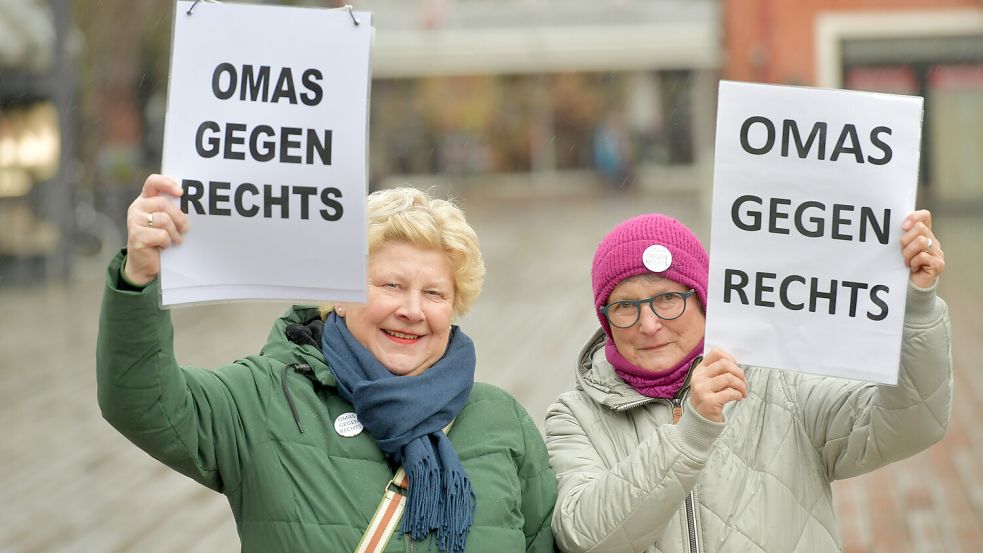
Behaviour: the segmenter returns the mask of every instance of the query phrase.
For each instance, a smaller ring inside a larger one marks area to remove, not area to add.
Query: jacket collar
[[[311,378],[326,386],[336,387],[336,380],[326,363],[320,348],[312,344],[300,344],[292,342],[287,336],[286,330],[288,326],[295,324],[305,325],[316,319],[320,319],[320,310],[314,306],[293,306],[275,321],[265,345],[259,355],[271,357],[287,364],[299,364],[309,366],[312,371]]]
[[[588,341],[580,353],[577,374],[577,387],[585,392],[596,402],[614,410],[626,409],[636,404],[646,403],[655,400],[638,392],[626,383],[615,373],[614,368],[606,358],[604,351],[606,336],[602,329],[598,329]]]
[[[622,380],[617,374],[605,355],[604,348],[607,336],[600,327],[588,341],[580,353],[577,374],[577,388],[588,394],[592,400],[613,410],[624,410],[657,400],[657,399],[643,395]],[[676,396],[680,397],[688,391],[692,369],[701,361],[702,355],[695,359],[684,384]]]

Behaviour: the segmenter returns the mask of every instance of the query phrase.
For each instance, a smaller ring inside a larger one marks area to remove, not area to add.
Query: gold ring
[[[153,215],[153,213],[147,213],[147,224],[149,228],[154,228]]]

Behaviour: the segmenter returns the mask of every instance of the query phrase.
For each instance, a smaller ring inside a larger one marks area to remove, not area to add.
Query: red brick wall
[[[982,0],[723,0],[723,38],[726,55],[723,70],[724,79],[789,84],[816,85],[814,43],[814,20],[819,13],[832,11],[913,10],[944,10],[974,8],[983,8]]]

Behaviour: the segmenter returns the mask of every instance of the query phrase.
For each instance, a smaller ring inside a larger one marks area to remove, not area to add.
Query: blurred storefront
[[[47,274],[65,275],[70,271],[73,222],[71,207],[72,188],[63,176],[64,162],[71,152],[67,152],[63,119],[72,89],[65,90],[64,69],[62,32],[68,23],[68,2],[53,2],[29,0],[0,0],[0,279],[8,281],[28,281]]]
[[[915,95],[925,97],[925,115],[922,141],[921,178],[928,200],[938,207],[949,209],[978,209],[983,206],[983,156],[979,155],[983,138],[983,9],[974,13],[922,14],[902,13],[878,18],[875,26],[869,19],[870,13],[852,17],[846,21],[836,18],[823,20],[821,39],[839,42],[839,64],[831,63],[829,82],[842,84],[845,88]],[[863,31],[865,20],[868,32]]]
[[[466,184],[471,181],[492,185],[510,180],[529,186],[606,185],[612,187],[690,187],[707,177],[703,172],[710,162],[715,90],[720,54],[718,3],[710,0],[659,0],[600,3],[582,0],[544,1],[366,1],[364,8],[373,10],[377,33],[373,49],[373,77],[370,156],[372,185],[380,187],[397,180],[423,183],[430,177]]]
[[[369,151],[371,188],[407,181],[415,185],[549,187],[561,192],[578,187],[709,188],[716,84],[721,55],[718,0],[434,0],[352,0],[355,9],[371,11],[375,29]],[[77,255],[104,256],[124,243],[126,208],[148,173],[159,171],[174,0],[0,0],[0,285],[70,275]],[[335,0],[238,0],[337,8],[348,3]]]
[[[925,108],[920,166],[921,196],[919,204],[954,210],[978,210],[983,208],[983,157],[978,153],[983,140],[983,7],[978,0],[825,0],[806,4],[769,2],[765,0],[728,0],[724,2],[725,47],[729,53],[724,71],[725,78],[917,95],[925,98]]]

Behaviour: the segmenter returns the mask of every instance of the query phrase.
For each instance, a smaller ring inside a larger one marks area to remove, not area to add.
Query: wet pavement
[[[206,553],[240,550],[226,499],[167,469],[130,444],[101,419],[95,397],[95,340],[105,256],[80,260],[73,282],[0,288],[0,553],[70,552],[75,553]],[[696,194],[599,193],[512,195],[471,192],[460,199],[479,235],[488,271],[483,294],[460,323],[478,346],[478,378],[504,388],[518,397],[540,425],[549,403],[573,385],[573,369],[578,350],[594,329],[589,272],[593,249],[605,232],[622,219],[641,212],[664,211],[681,218],[708,244],[710,220]],[[916,456],[866,476],[833,484],[846,552],[983,552],[983,391],[983,371],[976,366],[983,355],[983,289],[978,285],[983,266],[983,213],[964,213],[948,217],[936,213],[936,227],[949,263],[940,290],[951,309],[957,382],[951,427],[943,442]],[[258,350],[284,304],[254,303],[175,308],[176,352],[182,363],[213,367]]]

